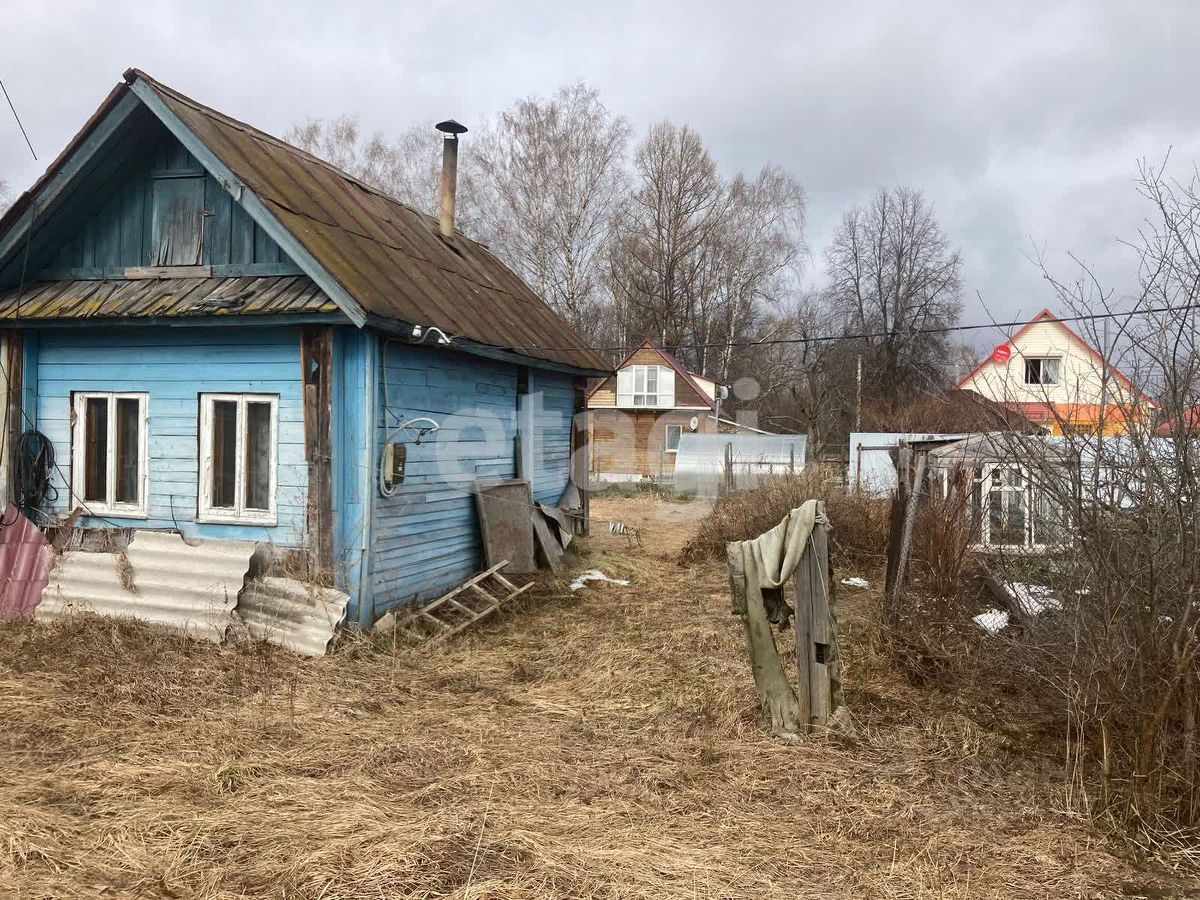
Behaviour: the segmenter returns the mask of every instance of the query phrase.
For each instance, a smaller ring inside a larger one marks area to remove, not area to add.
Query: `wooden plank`
[[[126,267],[123,273],[126,280],[143,280],[177,278],[208,278],[213,276],[212,266],[202,265],[169,265],[165,266],[146,266]]]
[[[514,479],[491,484],[476,481],[475,492],[477,509],[487,564],[492,565],[503,558],[509,560],[507,571],[514,574],[522,574],[536,571],[532,517],[534,509],[529,481]]]
[[[9,498],[17,497],[12,482],[14,455],[17,438],[25,430],[24,405],[24,335],[21,331],[14,330],[6,332],[6,358],[4,362],[7,375],[7,420],[6,439],[3,450],[5,455],[5,469],[7,477],[6,494]]]
[[[531,518],[538,549],[552,570],[556,571],[562,568],[562,550],[557,540],[551,532],[542,513],[535,508],[532,512]]]
[[[830,584],[827,527],[825,523],[825,505],[823,501],[818,503],[817,523],[812,534],[809,546],[811,587],[809,592],[812,606],[810,657],[811,673],[811,723],[818,727],[826,727],[832,714],[831,671],[836,664],[836,642],[830,605]]]
[[[581,499],[581,514],[578,520],[578,533],[585,536],[589,533],[590,523],[590,503],[588,482],[590,469],[590,441],[589,414],[587,410],[587,378],[580,377],[575,379],[575,392],[574,415],[572,421],[571,479],[574,483]]]
[[[332,449],[332,380],[333,376],[332,353],[332,329],[327,326],[306,326],[301,333],[301,371],[304,388],[304,433],[305,453],[308,469],[307,533],[316,565],[323,572],[331,571],[333,564]]]

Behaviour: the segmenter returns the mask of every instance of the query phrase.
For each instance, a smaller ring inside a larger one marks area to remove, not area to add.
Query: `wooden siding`
[[[708,397],[700,393],[684,378],[675,371],[675,407],[702,407],[707,410],[711,408],[711,402]],[[616,375],[606,378],[589,398],[589,408],[616,407]],[[642,348],[633,354],[622,368],[627,368],[634,365],[660,365],[670,368],[669,362],[657,351],[651,348]]]
[[[482,556],[473,489],[478,478],[511,478],[515,473],[514,447],[517,407],[517,368],[452,353],[388,342],[382,360],[388,400],[380,400],[372,465],[377,468],[380,449],[392,430],[410,418],[427,415],[439,423],[441,429],[414,447],[415,432],[410,429],[398,438],[408,443],[406,477],[390,498],[374,492],[370,550],[370,601],[375,618],[391,607],[435,596],[478,571]]]
[[[536,404],[532,484],[534,500],[551,505],[557,504],[570,479],[571,445],[571,422],[574,412],[575,395],[573,376],[535,370],[531,375],[531,388]]]
[[[275,243],[259,228],[240,205],[159,122],[139,117],[84,179],[73,195],[40,226],[30,248],[32,280],[119,277],[125,267],[200,264],[224,267],[253,267],[248,271],[260,274],[299,270]],[[11,280],[12,272],[5,271],[3,281]]]
[[[666,428],[667,424],[680,425],[686,433],[692,416],[699,417],[699,433],[710,433],[716,431],[716,423],[704,411],[668,410],[642,411],[592,409],[589,414],[591,418],[590,447],[593,473],[635,475],[654,478],[674,476],[675,454],[665,452]]]
[[[380,449],[396,427],[415,416],[428,416],[438,422],[441,428],[416,447],[412,429],[399,436],[408,444],[406,478],[391,498],[375,493],[370,535],[370,604],[375,618],[391,607],[435,596],[481,570],[482,552],[473,490],[476,479],[515,477],[515,452],[518,421],[518,367],[389,341],[382,359],[387,399],[380,398],[371,466],[377,467]],[[574,404],[574,379],[535,369],[528,374],[532,400],[532,481],[536,500],[556,503],[569,480],[571,424]]]
[[[36,427],[53,442],[58,467],[52,482],[59,495],[52,511],[63,516],[70,512],[71,423],[70,406],[72,391],[141,391],[149,394],[149,509],[147,518],[103,517],[122,527],[180,528],[188,535],[268,541],[287,548],[304,545],[307,494],[299,328],[95,329],[48,329],[26,344],[25,377],[36,393]],[[277,524],[271,527],[197,523],[199,394],[205,392],[279,394]],[[101,528],[105,521],[86,517],[79,524]]]

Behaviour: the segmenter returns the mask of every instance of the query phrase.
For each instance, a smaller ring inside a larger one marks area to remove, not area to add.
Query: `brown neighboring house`
[[[645,478],[670,480],[674,476],[676,452],[682,435],[686,433],[746,432],[763,433],[757,429],[718,418],[718,386],[713,380],[689,371],[671,354],[647,340],[617,366],[617,373],[595,383],[590,390],[588,400],[591,469],[594,480],[612,482],[635,481]]]

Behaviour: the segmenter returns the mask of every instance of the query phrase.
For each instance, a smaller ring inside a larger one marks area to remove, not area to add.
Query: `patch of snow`
[[[1009,614],[1005,611],[992,608],[976,616],[972,619],[979,627],[989,634],[996,634],[1007,626],[1009,622]]]
[[[870,586],[870,583],[865,579],[858,577],[842,578],[840,584],[853,587],[866,588]]]
[[[1018,583],[1014,583],[1009,586],[1009,593],[1017,607],[1025,616],[1036,617],[1048,611],[1062,610],[1062,603],[1055,595],[1052,589],[1042,585]]]
[[[586,571],[580,575],[570,583],[569,588],[572,592],[576,592],[584,587],[587,582],[594,581],[601,581],[626,586],[631,583],[627,580],[622,580],[609,578],[601,571],[596,569]]]

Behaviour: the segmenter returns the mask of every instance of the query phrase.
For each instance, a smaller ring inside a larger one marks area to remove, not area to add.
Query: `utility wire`
[[[799,338],[771,338],[745,341],[671,344],[672,349],[745,348],[767,346],[818,343],[889,337],[895,332],[885,331],[853,333],[840,333]],[[1053,321],[1064,323],[1124,318],[1141,315],[1182,312],[1200,309],[1200,303],[1185,305],[1143,308],[1120,312],[1095,313],[1058,317]],[[976,323],[962,325],[926,327],[903,332],[904,336],[944,334],[978,330],[1019,328],[1031,323],[1026,319],[1006,322]],[[521,345],[498,348],[515,352],[592,350],[600,352],[626,352],[636,347],[624,346],[594,347],[579,345]]]
[[[35,162],[39,160],[28,135],[2,80],[0,80],[0,91],[2,91],[6,100],[31,153]]]

